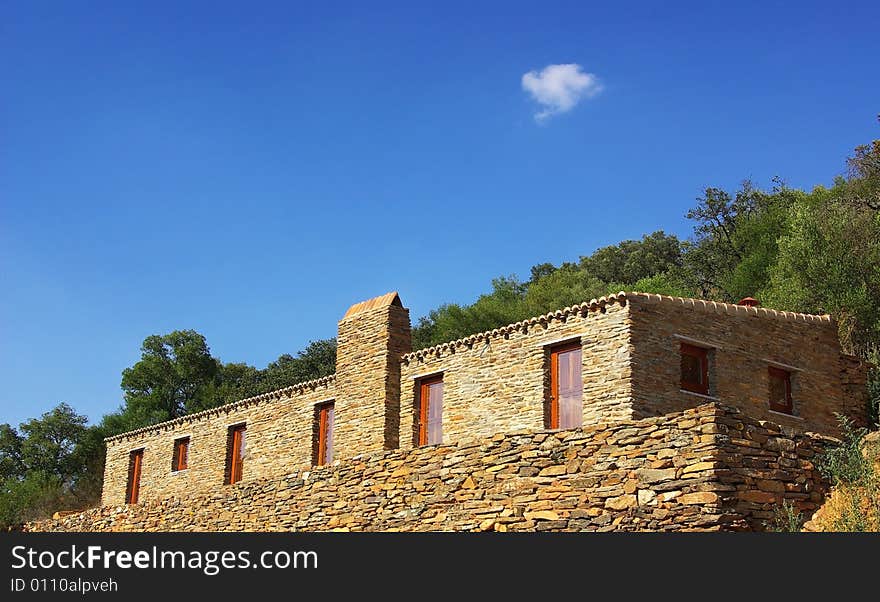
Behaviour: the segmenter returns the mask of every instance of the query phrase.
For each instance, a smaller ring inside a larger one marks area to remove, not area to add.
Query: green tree
[[[880,214],[866,206],[853,203],[844,193],[845,187],[829,190],[818,188],[801,200],[790,212],[786,230],[780,237],[778,243],[779,251],[765,295],[768,303],[782,309],[805,312],[825,312],[833,314],[838,320],[842,342],[849,351],[865,356],[880,340]]]
[[[266,391],[278,389],[302,382],[330,375],[335,373],[337,347],[336,338],[323,340],[311,341],[305,349],[299,352],[295,357],[289,354],[282,355],[275,361],[271,363],[259,375],[260,387]]]
[[[76,413],[69,405],[62,403],[40,418],[26,421],[16,429],[8,424],[0,425],[0,528],[16,525],[24,521],[47,516],[57,509],[87,507],[100,499],[101,479],[104,457],[101,429],[86,426],[86,418]]]
[[[216,395],[221,376],[221,363],[211,355],[204,336],[192,330],[183,330],[164,335],[153,335],[146,338],[141,348],[141,358],[133,367],[123,370],[121,386],[124,392],[126,404],[125,411],[137,421],[146,424],[156,423],[215,406],[221,402]]]
[[[611,292],[617,292],[623,286],[606,283],[590,273],[571,264],[568,264],[540,278],[529,285],[523,300],[525,317],[543,314],[548,312],[603,296]]]
[[[15,428],[8,424],[2,424],[0,427],[0,478],[21,477],[25,474],[25,467],[22,455],[22,437]]]
[[[39,419],[32,419],[20,425],[21,457],[22,464],[27,467],[27,472],[36,471],[56,476],[62,483],[69,484],[82,471],[84,449],[79,445],[85,440],[87,417],[77,414],[67,403],[61,403],[51,411],[46,413]]]
[[[601,248],[589,256],[580,258],[580,267],[594,277],[607,283],[619,282],[631,284],[667,271],[682,264],[682,244],[675,235],[666,235],[662,230],[643,236],[641,240],[626,240],[614,245]]]
[[[430,312],[428,316],[421,319],[413,331],[413,347],[417,349],[464,337],[479,332],[496,328],[503,325],[521,320],[529,316],[524,300],[528,285],[521,282],[514,276],[496,278],[492,282],[493,292],[481,296],[471,305],[446,304]]]

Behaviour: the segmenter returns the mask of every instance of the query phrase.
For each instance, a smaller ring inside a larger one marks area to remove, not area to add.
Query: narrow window
[[[552,429],[570,429],[582,426],[583,420],[582,350],[580,342],[574,342],[550,348],[550,385],[548,427]]]
[[[229,432],[227,448],[226,484],[232,484],[238,482],[242,479],[243,459],[246,448],[246,425],[240,424],[229,427]]]
[[[334,412],[334,402],[328,402],[316,406],[317,436],[316,465],[323,465],[331,463],[333,459]]]
[[[419,399],[418,412],[419,424],[417,445],[432,445],[442,443],[442,414],[443,392],[443,379],[442,374],[419,381]]]
[[[188,467],[188,450],[190,439],[189,437],[175,439],[174,443],[172,461],[172,472],[186,470]]]
[[[708,350],[704,348],[681,342],[681,388],[685,390],[707,395],[709,394],[708,379]]]
[[[768,367],[769,383],[769,403],[770,409],[779,412],[791,414],[793,410],[793,406],[791,392],[791,373],[785,370],[770,366]]]
[[[140,486],[144,449],[130,451],[129,471],[126,495],[126,503],[131,504],[135,504],[138,502]]]

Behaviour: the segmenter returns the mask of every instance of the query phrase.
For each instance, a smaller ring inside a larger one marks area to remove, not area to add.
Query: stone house
[[[633,292],[615,294],[426,349],[411,351],[410,316],[396,292],[353,305],[338,324],[338,353],[336,374],[108,438],[102,503],[106,506],[173,497],[186,498],[349,459],[377,451],[447,444],[504,433],[562,430],[679,413],[713,401],[735,407],[754,419],[768,419],[796,431],[835,435],[838,412],[864,422],[866,401],[866,366],[841,352],[836,325],[829,316],[783,312],[750,305],[737,305]]]

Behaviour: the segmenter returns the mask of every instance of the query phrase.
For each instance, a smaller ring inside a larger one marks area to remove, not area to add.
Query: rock
[[[750,490],[739,492],[738,496],[740,500],[758,503],[775,503],[777,498],[776,494],[763,491]]]
[[[778,481],[770,480],[764,480],[762,479],[757,481],[757,485],[759,490],[766,492],[771,492],[782,493],[786,491],[786,484],[782,482]]]
[[[675,490],[673,491],[669,491],[661,493],[659,497],[663,501],[669,501],[678,497],[682,494],[682,490]]]
[[[656,505],[656,493],[651,490],[647,489],[642,489],[638,491],[637,498],[638,503],[640,506],[647,505]]]
[[[677,497],[678,503],[689,505],[698,504],[711,504],[717,502],[720,498],[715,492],[696,492],[694,493],[683,494]]]
[[[690,473],[699,472],[706,470],[715,469],[715,462],[698,462],[698,463],[686,466],[682,471],[682,475]]]
[[[461,487],[463,489],[472,489],[476,488],[476,484],[470,475],[462,482]]]
[[[648,484],[654,483],[675,478],[675,468],[670,468],[668,469],[642,469],[636,470],[636,476],[640,482]]]
[[[539,476],[557,476],[566,474],[566,466],[562,465],[552,465],[545,468],[540,471]]]
[[[615,498],[610,498],[605,501],[605,507],[614,510],[623,510],[637,506],[638,503],[635,495],[623,495]]]
[[[526,511],[523,516],[528,520],[546,520],[553,521],[559,519],[559,516],[555,511],[549,510],[540,510],[536,511]]]

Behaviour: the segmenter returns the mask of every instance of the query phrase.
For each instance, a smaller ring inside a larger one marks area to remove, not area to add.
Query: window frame
[[[234,484],[242,480],[243,470],[243,460],[241,452],[242,445],[242,441],[245,440],[247,427],[246,423],[238,423],[228,427],[227,455],[226,464],[227,464],[225,484],[230,485]]]
[[[427,441],[428,433],[428,419],[430,399],[430,386],[439,383],[443,386],[444,382],[443,373],[439,373],[423,377],[418,379],[416,383],[417,387],[417,410],[416,415],[418,424],[418,428],[416,432],[416,446],[437,445],[438,443],[429,444]]]
[[[315,417],[317,429],[317,447],[315,451],[315,466],[323,466],[328,464],[327,457],[327,429],[329,410],[334,410],[334,427],[335,425],[335,399],[315,404]],[[331,458],[333,450],[331,446]]]
[[[137,504],[139,497],[143,467],[144,447],[129,451],[129,466],[126,490],[126,504]]]
[[[191,436],[182,436],[174,439],[173,445],[172,464],[171,471],[174,473],[188,470],[189,450]],[[182,457],[180,452],[182,447],[184,451]]]
[[[792,385],[791,380],[792,372],[772,365],[768,367],[768,406],[770,410],[779,413],[790,415],[794,415],[794,411],[792,393]],[[783,380],[785,388],[785,398],[786,406],[775,404],[769,395],[770,384],[774,378],[779,378]]]
[[[690,392],[708,396],[709,394],[709,348],[698,346],[681,340],[680,345],[679,361],[680,381],[680,388]],[[698,383],[684,380],[684,376],[681,372],[681,362],[685,356],[696,357],[700,363],[700,370],[703,383]]]
[[[583,345],[580,338],[577,338],[553,344],[548,347],[550,370],[550,384],[548,388],[547,409],[546,427],[550,430],[556,430],[560,429],[559,422],[559,371],[558,362],[559,354],[569,352],[579,348],[583,354]],[[581,386],[583,389],[583,374],[581,374]]]

